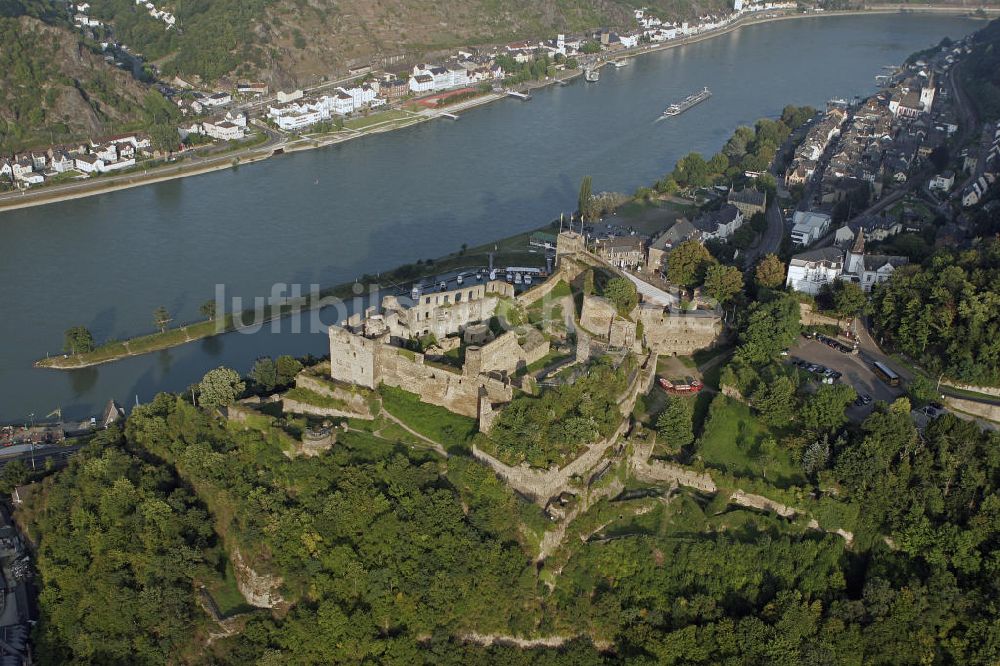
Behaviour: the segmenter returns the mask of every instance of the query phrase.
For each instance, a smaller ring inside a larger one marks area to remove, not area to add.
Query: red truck
[[[699,392],[703,387],[702,383],[695,379],[689,377],[682,380],[671,380],[661,377],[657,379],[659,386],[668,393],[673,394],[687,394]]]

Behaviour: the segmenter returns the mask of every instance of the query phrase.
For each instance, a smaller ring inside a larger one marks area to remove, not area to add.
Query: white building
[[[888,280],[897,268],[908,263],[908,259],[904,257],[885,255],[872,255],[864,253],[864,230],[859,230],[853,246],[847,253],[843,272],[841,279],[859,284],[865,292],[870,292],[874,286]]]
[[[83,173],[90,174],[103,172],[105,166],[103,160],[94,155],[77,155],[74,161],[75,168]]]
[[[430,92],[434,90],[434,80],[432,76],[428,74],[417,74],[419,75],[414,75],[409,78],[409,87],[411,92],[418,93]]]
[[[743,215],[735,205],[727,204],[717,211],[707,213],[695,219],[692,224],[700,231],[703,240],[708,240],[714,238],[726,239],[742,226],[744,221]]]
[[[321,110],[305,110],[280,116],[276,121],[279,127],[286,131],[297,131],[323,121],[329,119],[329,115]]]
[[[950,191],[954,185],[955,174],[952,170],[948,170],[936,175],[930,180],[929,189],[934,190],[938,190],[944,192]]]
[[[303,97],[303,92],[300,88],[291,92],[278,91],[276,95],[277,102],[284,104],[298,100]]]
[[[789,264],[786,286],[798,291],[815,295],[824,284],[831,284],[837,279],[856,283],[866,292],[870,292],[874,286],[888,280],[897,268],[908,263],[908,259],[904,257],[885,255],[872,255],[864,253],[864,232],[859,230],[852,247],[846,254],[839,249],[831,247],[821,248],[794,255]]]
[[[22,175],[17,181],[25,186],[38,185],[44,183],[44,177],[41,173],[35,172],[30,172]]]
[[[230,94],[225,92],[221,92],[203,97],[199,100],[204,107],[218,107],[226,105],[232,102],[232,98]]]
[[[824,284],[832,284],[843,273],[844,263],[844,257],[843,252],[835,248],[828,247],[809,251],[793,256],[790,261],[786,281],[786,287],[815,296]]]
[[[791,237],[794,243],[803,246],[807,246],[816,241],[828,232],[831,222],[831,216],[827,214],[813,211],[795,211],[792,220],[794,226],[791,231]]]
[[[204,134],[217,140],[224,141],[239,140],[245,137],[245,129],[227,120],[216,122],[207,121],[203,123]]]
[[[108,143],[108,144],[97,146],[92,146],[91,153],[105,162],[109,162],[116,161],[119,157],[117,145],[113,143]]]

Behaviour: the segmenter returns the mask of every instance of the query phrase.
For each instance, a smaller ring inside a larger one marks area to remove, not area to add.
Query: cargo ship
[[[702,91],[689,96],[679,103],[671,104],[662,114],[663,117],[670,117],[679,115],[685,111],[709,98],[712,94],[706,86]]]

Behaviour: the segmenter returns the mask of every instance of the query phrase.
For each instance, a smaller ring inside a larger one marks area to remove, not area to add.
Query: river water
[[[786,103],[822,106],[828,98],[870,94],[883,65],[899,63],[909,54],[947,37],[958,38],[983,25],[970,19],[907,15],[813,17],[747,27],[725,36],[637,58],[623,69],[604,68],[599,84],[577,83],[538,91],[531,102],[506,100],[470,111],[457,122],[443,120],[323,149],[288,155],[226,171],[37,208],[0,213],[0,422],[41,416],[60,406],[66,419],[94,415],[111,396],[126,404],[149,400],[159,390],[181,391],[221,363],[245,372],[260,354],[325,354],[325,337],[319,333],[274,332],[268,327],[253,335],[231,334],[104,366],[71,372],[33,369],[32,360],[60,350],[64,329],[77,324],[88,326],[98,340],[123,338],[152,331],[152,310],[163,304],[180,322],[198,319],[198,308],[223,283],[228,295],[268,296],[274,282],[329,285],[537,227],[574,206],[581,176],[592,174],[595,190],[632,191],[668,172],[678,158],[692,149],[709,156],[719,149],[737,125],[778,114]],[[714,97],[677,118],[653,123],[664,107],[705,86],[710,86]]]

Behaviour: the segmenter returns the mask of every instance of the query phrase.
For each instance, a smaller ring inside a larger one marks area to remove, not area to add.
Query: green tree
[[[747,322],[740,334],[740,345],[736,353],[737,358],[752,365],[760,365],[777,357],[783,349],[790,347],[796,340],[800,332],[800,314],[798,301],[788,295],[783,295],[766,302],[756,302],[751,305]]]
[[[708,164],[700,153],[692,152],[680,159],[677,163],[671,178],[687,187],[703,187],[711,184],[711,171]]]
[[[859,285],[853,282],[837,281],[833,293],[833,303],[835,312],[842,318],[852,318],[864,312],[868,306],[868,297]]]
[[[615,305],[618,311],[622,316],[626,316],[635,308],[638,303],[638,296],[636,285],[629,279],[622,277],[617,277],[608,281],[604,289],[603,294],[611,303]]]
[[[716,261],[702,243],[696,240],[690,240],[679,245],[667,256],[667,276],[669,281],[674,284],[686,287],[692,287],[700,284],[704,281],[707,268]]]
[[[217,308],[215,299],[206,301],[200,306],[199,310],[201,314],[210,320],[215,320]]]
[[[66,330],[64,334],[64,343],[63,348],[64,352],[71,354],[81,354],[90,352],[94,350],[95,346],[94,338],[88,329],[83,326],[75,326]]]
[[[177,150],[180,143],[180,136],[176,127],[171,124],[157,124],[150,127],[149,131],[150,141],[154,150],[165,153],[171,153]]]
[[[251,370],[250,377],[255,384],[267,391],[273,390],[278,383],[278,377],[276,365],[274,361],[271,357],[261,357],[256,360]]]
[[[781,427],[787,425],[794,416],[797,405],[795,396],[796,388],[795,384],[789,377],[782,375],[769,382],[762,382],[760,386],[752,396],[752,404],[759,411],[764,422],[773,427]]]
[[[288,385],[294,383],[296,376],[302,371],[303,367],[302,363],[290,355],[282,355],[277,358],[276,363],[277,381],[278,385]]]
[[[729,159],[724,153],[720,152],[715,154],[708,163],[708,171],[713,175],[717,177],[725,174],[730,165]]]
[[[785,282],[785,264],[773,253],[767,255],[759,262],[755,272],[755,278],[758,285],[765,288],[774,289],[781,287]]]
[[[0,472],[0,492],[6,494],[10,494],[14,488],[25,483],[29,477],[30,472],[26,464],[22,460],[16,459],[5,464]]]
[[[744,285],[742,272],[737,267],[714,264],[707,269],[704,287],[710,295],[720,303],[725,303],[729,301],[736,295],[742,291]]]
[[[909,382],[907,386],[907,394],[913,403],[919,407],[932,402],[936,402],[941,398],[934,382],[921,374],[915,373],[913,377]]]
[[[199,385],[199,403],[203,408],[212,409],[232,404],[245,391],[245,385],[236,371],[221,366],[218,368],[210,371],[204,376]]]
[[[592,218],[593,203],[592,182],[592,177],[588,175],[583,177],[580,187],[578,198],[578,211],[582,219],[590,221]]]
[[[811,431],[817,433],[829,432],[843,425],[846,421],[845,410],[857,397],[856,393],[851,386],[844,384],[823,385],[811,396],[805,400],[801,410],[801,416],[804,426]]]
[[[669,396],[664,409],[658,417],[656,423],[658,435],[672,453],[677,452],[694,441],[693,424],[693,399],[677,396]]]
[[[157,329],[162,333],[164,332],[167,326],[172,320],[171,316],[165,306],[160,306],[153,312],[153,322]]]

